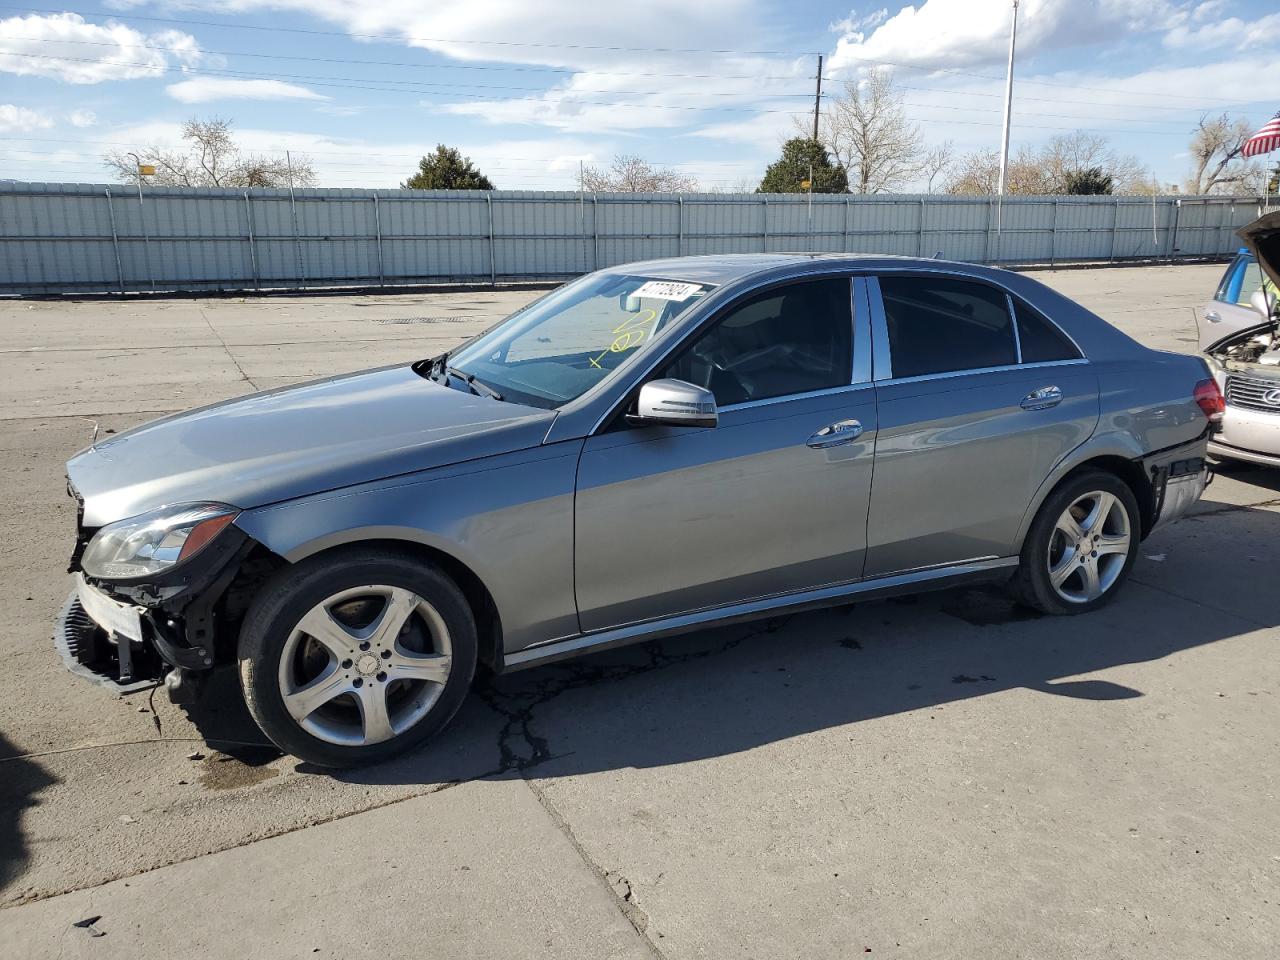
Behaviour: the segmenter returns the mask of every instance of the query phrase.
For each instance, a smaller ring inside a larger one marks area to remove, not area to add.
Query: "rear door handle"
[[[806,442],[807,446],[817,449],[832,447],[847,443],[857,439],[863,432],[863,425],[856,419],[837,421],[822,428],[810,436]]]
[[[1057,406],[1063,400],[1063,394],[1060,388],[1056,386],[1047,386],[1038,389],[1024,397],[1020,403],[1021,408],[1028,410],[1042,410]]]
[[[1222,319],[1218,313],[1213,311],[1207,311],[1203,314],[1206,320],[1211,323],[1218,323],[1222,322]]]

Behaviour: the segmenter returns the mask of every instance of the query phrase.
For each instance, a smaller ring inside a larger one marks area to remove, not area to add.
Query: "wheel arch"
[[[1044,502],[1053,491],[1073,476],[1090,469],[1102,470],[1118,477],[1132,490],[1139,505],[1141,538],[1145,538],[1154,526],[1156,509],[1155,496],[1151,481],[1144,471],[1141,460],[1145,453],[1130,443],[1082,449],[1062,462],[1041,485],[1025,513],[1021,523],[1015,549],[1021,550],[1031,524]]]
[[[435,565],[451,578],[462,592],[475,619],[479,644],[479,662],[494,672],[502,672],[504,660],[502,620],[496,601],[483,580],[468,563],[437,545],[424,542],[419,539],[381,529],[365,531],[346,531],[336,543],[329,538],[300,546],[288,554],[287,559],[291,564],[354,549],[377,549],[409,555],[422,562]]]

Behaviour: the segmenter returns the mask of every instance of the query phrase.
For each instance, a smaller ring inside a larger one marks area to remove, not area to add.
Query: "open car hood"
[[[1259,218],[1237,231],[1237,235],[1255,257],[1261,269],[1276,287],[1280,289],[1280,211],[1274,211]]]
[[[1275,211],[1257,219],[1236,232],[1258,263],[1260,268],[1275,286],[1280,290],[1280,211]],[[1204,353],[1213,353],[1275,327],[1277,320],[1271,319],[1229,333],[1220,339],[1204,347]]]

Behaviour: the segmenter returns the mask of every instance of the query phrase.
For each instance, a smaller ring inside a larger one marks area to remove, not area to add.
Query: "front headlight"
[[[198,552],[239,515],[236,509],[223,504],[200,503],[165,507],[155,511],[104,526],[94,535],[81,558],[81,568],[91,577],[112,580],[135,579],[162,573]]]

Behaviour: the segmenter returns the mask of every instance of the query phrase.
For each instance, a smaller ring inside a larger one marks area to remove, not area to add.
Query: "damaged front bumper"
[[[177,568],[146,583],[113,583],[85,578],[74,557],[71,569],[77,582],[55,621],[53,642],[69,671],[120,696],[165,683],[174,702],[189,702],[197,691],[199,678],[217,662],[217,606],[256,543],[233,526],[201,552]]]

